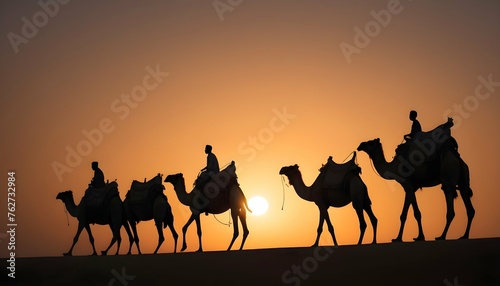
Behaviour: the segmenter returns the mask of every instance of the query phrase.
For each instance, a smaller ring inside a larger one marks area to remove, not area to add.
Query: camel
[[[366,186],[359,175],[360,170],[352,169],[346,173],[344,177],[340,177],[341,184],[331,185],[326,184],[327,177],[332,175],[324,168],[333,163],[330,156],[327,165],[323,166],[320,173],[311,186],[306,186],[304,182],[298,165],[294,165],[281,168],[279,174],[287,176],[291,184],[299,197],[309,202],[313,202],[317,205],[320,214],[316,240],[312,247],[318,246],[319,240],[322,233],[324,221],[326,220],[327,225],[335,246],[338,246],[333,227],[327,210],[331,206],[339,208],[347,205],[352,202],[353,207],[357,214],[360,225],[360,236],[357,244],[362,244],[362,242],[367,225],[364,218],[363,210],[368,214],[373,228],[373,239],[372,243],[376,244],[377,219],[374,214],[371,208],[371,203]],[[354,163],[355,152],[352,161]]]
[[[72,190],[61,192],[57,194],[56,199],[60,199],[64,203],[67,210],[72,217],[76,217],[79,223],[76,234],[73,240],[73,243],[70,249],[67,253],[63,253],[64,256],[72,256],[72,252],[84,227],[89,235],[89,239],[93,250],[92,256],[97,254],[94,244],[94,239],[90,228],[90,224],[109,225],[113,233],[113,237],[107,249],[101,252],[102,255],[107,255],[107,253],[116,241],[117,243],[117,249],[115,255],[118,255],[121,242],[120,230],[123,225],[129,237],[130,246],[127,254],[131,254],[131,249],[133,242],[132,234],[124,215],[124,211],[122,202],[119,196],[114,196],[109,202],[106,207],[96,208],[86,207],[84,202],[80,202],[78,206],[75,204]]]
[[[241,245],[239,249],[240,251],[243,247],[249,232],[246,221],[246,210],[251,211],[248,207],[246,199],[237,181],[234,161],[232,161],[228,167],[215,175],[211,181],[207,183],[202,191],[195,188],[189,193],[186,192],[185,181],[182,173],[168,175],[165,180],[173,185],[176,194],[180,202],[185,205],[190,207],[191,215],[187,222],[182,229],[183,235],[183,245],[180,251],[184,251],[187,247],[186,238],[185,238],[189,225],[194,221],[196,222],[199,245],[198,253],[203,251],[201,238],[202,234],[200,219],[200,213],[220,214],[230,209],[233,222],[233,237],[226,251],[229,251],[239,234],[238,223],[238,217],[241,222],[243,230],[243,236]]]
[[[124,206],[127,218],[131,226],[133,232],[134,238],[139,254],[141,253],[137,231],[136,224],[141,221],[145,221],[154,220],[157,230],[159,239],[154,253],[155,255],[164,241],[164,237],[162,227],[165,228],[169,226],[174,239],[174,254],[176,251],[178,235],[174,227],[174,219],[171,207],[166,196],[163,193],[164,187],[162,184],[162,179],[160,173],[148,182],[143,184],[136,181],[134,181],[124,201]],[[132,195],[133,192],[143,192],[150,193],[151,197],[148,198],[141,202],[133,202]]]
[[[469,170],[467,165],[461,158],[457,151],[458,146],[449,133],[449,128],[453,125],[451,119],[448,119],[448,126],[442,125],[427,134],[434,134],[433,140],[424,137],[421,144],[421,149],[410,149],[406,158],[403,153],[397,154],[391,162],[386,161],[380,138],[361,143],[357,150],[366,152],[372,160],[376,170],[384,179],[397,181],[403,188],[405,192],[405,198],[402,212],[400,218],[400,227],[398,235],[392,242],[401,242],[404,227],[410,204],[413,208],[414,216],[418,225],[418,236],[413,240],[418,241],[424,241],[425,239],[421,222],[421,213],[417,204],[415,193],[419,188],[436,186],[440,184],[445,195],[447,208],[446,224],[442,234],[435,240],[445,240],[450,225],[455,215],[453,201],[457,196],[457,185],[466,208],[468,220],[465,233],[460,239],[468,239],[471,225],[475,212],[471,201],[472,193],[469,181]]]

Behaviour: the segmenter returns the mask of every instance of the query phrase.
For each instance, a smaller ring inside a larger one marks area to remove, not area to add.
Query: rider
[[[90,183],[89,186],[96,188],[101,188],[106,186],[103,172],[102,171],[98,166],[98,162],[96,161],[95,161],[91,163],[91,167],[93,171],[94,169],[94,177],[92,178]]]
[[[197,185],[199,185],[201,189],[204,184],[209,180],[211,176],[216,174],[220,172],[219,166],[217,158],[213,152],[212,154],[212,146],[210,145],[206,145],[205,150],[206,155],[207,153],[207,165],[199,171],[201,172],[197,181]]]
[[[419,122],[416,118],[417,118],[417,113],[415,110],[411,110],[409,115],[409,119],[413,122],[412,125],[411,130],[409,134],[404,135],[404,139],[408,141],[409,140],[413,139],[417,133],[422,132],[422,130],[421,126]]]

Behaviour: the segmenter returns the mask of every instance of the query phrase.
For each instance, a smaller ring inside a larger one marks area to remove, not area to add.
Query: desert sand
[[[105,256],[51,257],[23,258],[17,259],[16,277],[15,281],[17,285],[185,285],[427,285],[444,285],[448,286],[465,285],[500,285],[500,237],[479,239],[417,242],[387,243],[372,245],[350,245],[337,247],[325,246],[317,248],[307,247],[297,248],[260,249],[236,251],[219,251],[199,253],[181,253]],[[3,273],[2,284],[14,282]]]

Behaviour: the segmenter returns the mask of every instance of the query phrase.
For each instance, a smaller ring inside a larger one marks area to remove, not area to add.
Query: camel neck
[[[300,172],[298,172],[298,174],[291,177],[290,179],[290,183],[299,197],[307,201],[313,201],[312,195],[312,191],[311,187],[306,186],[303,180],[302,176]]]
[[[185,182],[184,178],[180,178],[174,185],[174,189],[177,196],[179,200],[183,205],[190,206],[191,200],[191,195],[186,192],[185,183]]]
[[[398,170],[394,160],[391,162],[387,162],[386,158],[385,160],[385,155],[382,147],[380,145],[380,148],[376,148],[376,150],[372,153],[374,154],[369,154],[373,162],[375,168],[378,173],[382,178],[392,180],[397,178]]]
[[[67,210],[69,214],[73,217],[77,217],[78,213],[78,206],[75,204],[73,196],[69,196],[65,199],[64,203]]]

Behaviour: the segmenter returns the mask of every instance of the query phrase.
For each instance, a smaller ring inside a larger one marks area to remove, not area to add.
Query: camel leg
[[[353,201],[353,205],[357,214],[360,226],[360,235],[357,245],[361,244],[364,236],[365,231],[367,226],[364,216],[363,210],[361,206],[357,204],[354,207],[354,203]]]
[[[198,214],[195,218],[195,220],[197,228],[197,232],[199,243],[199,248],[197,252],[203,252],[202,245],[202,233],[200,217]]]
[[[113,228],[110,224],[109,226],[113,234],[113,236],[109,245],[106,249],[106,250],[101,251],[101,254],[104,256],[106,256],[108,251],[109,251],[109,249],[113,246],[116,241],[116,238],[114,233]]]
[[[133,219],[129,221],[131,229],[132,229],[134,239],[136,246],[138,250],[138,254],[142,254],[142,253],[140,249],[139,239],[136,224],[138,223]]]
[[[324,212],[321,208],[320,211],[320,213],[319,222],[317,230],[317,236],[315,241],[312,247],[317,247],[319,243],[319,241],[323,228],[324,221],[325,219]]]
[[[134,239],[129,226],[128,220],[124,220],[123,222],[123,226],[125,229],[129,238],[129,249],[127,253],[127,255],[129,255],[131,254],[131,250],[134,242]]]
[[[423,232],[423,228],[421,220],[421,213],[418,206],[416,199],[415,192],[411,193],[411,203],[413,210],[415,219],[416,219],[418,227],[418,235],[415,239],[414,237],[414,241],[425,241],[425,237]]]
[[[105,256],[109,250],[114,244],[116,241],[117,245],[117,249],[115,255],[118,255],[121,242],[121,236],[120,234],[121,224],[110,224],[110,227],[112,231],[113,235],[113,237],[109,245],[106,250],[102,251],[101,250],[101,254]]]
[[[183,251],[187,248],[186,237],[186,233],[190,225],[195,219],[195,214],[192,213],[190,217],[184,226],[183,225],[182,231],[183,237],[183,241],[181,251]]]
[[[113,225],[114,231],[114,236],[116,237],[117,243],[117,248],[115,254],[115,255],[119,255],[119,251],[121,244],[121,234],[120,232],[122,224],[121,225],[121,220],[120,218],[120,222],[118,222]]]
[[[329,215],[326,209],[324,211],[324,217],[326,221],[328,229],[332,237],[334,244],[334,246],[338,246],[338,244],[334,233],[334,229],[329,217]]]
[[[74,247],[76,244],[83,229],[85,224],[84,223],[79,221],[79,222],[78,226],[77,231],[73,240],[73,243],[70,249],[67,253],[63,253],[64,256],[72,256],[72,252]]]
[[[85,228],[88,234],[90,243],[91,243],[93,251],[92,255],[94,256],[97,255],[97,254],[94,243],[94,238],[91,231],[90,226],[88,224],[84,226],[86,227]]]
[[[239,209],[235,208],[236,209],[231,209],[231,215],[233,222],[233,236],[231,241],[227,250],[228,251],[230,250],[234,242],[239,235],[238,221]]]
[[[156,254],[158,250],[164,241],[165,239],[164,240],[163,230],[162,225],[163,227],[163,222],[161,221],[157,221],[155,218],[155,224],[157,229],[158,235],[158,244],[154,252],[154,254]]]
[[[364,208],[364,209],[368,215],[373,228],[373,239],[372,244],[376,244],[377,243],[376,238],[377,228],[378,220],[374,214],[370,205],[368,203]]]
[[[242,208],[241,209],[239,217],[242,225],[243,233],[242,243],[239,249],[240,250],[242,250],[245,242],[249,234],[249,231],[247,226],[246,217],[246,210],[244,205],[240,207]]]
[[[460,239],[468,239],[472,221],[475,215],[475,210],[473,206],[470,197],[471,193],[472,195],[472,191],[469,186],[464,190],[460,189],[461,196],[463,200],[464,204],[466,208],[467,216],[468,222],[467,220],[467,225],[465,233]]]
[[[466,230],[464,234],[460,239],[468,239],[472,221],[475,215],[475,211],[473,206],[471,200],[473,193],[472,189],[470,187],[470,178],[469,169],[466,163],[461,159],[461,170],[458,184],[458,188],[460,191],[461,196],[465,206],[467,214],[467,225]]]
[[[176,253],[177,243],[178,239],[178,235],[174,227],[174,226],[173,222],[169,223],[168,225],[172,233],[174,240],[174,253]]]
[[[455,188],[451,187],[443,187],[445,194],[447,209],[446,219],[446,223],[445,227],[441,236],[437,237],[436,236],[436,240],[445,240],[450,225],[455,215],[454,208],[454,196]]]
[[[171,209],[170,205],[167,202],[167,209],[165,214],[165,218],[163,223],[164,228],[169,227],[173,237],[174,241],[174,253],[176,253],[177,242],[178,240],[178,235],[175,229],[174,224],[174,218]]]
[[[391,241],[396,242],[402,242],[402,238],[404,227],[406,220],[409,207],[411,203],[411,195],[408,195],[413,191],[406,191],[405,189],[405,199],[401,215],[400,216],[400,227],[397,238],[396,238]]]

